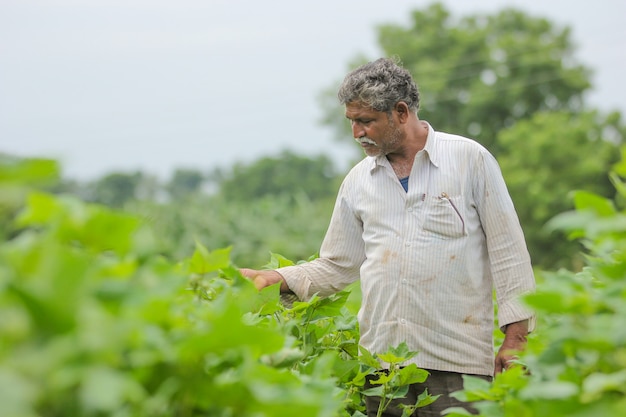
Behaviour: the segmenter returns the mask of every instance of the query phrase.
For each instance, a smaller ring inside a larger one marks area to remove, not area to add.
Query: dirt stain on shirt
[[[393,258],[397,258],[397,253],[390,250],[385,250],[385,252],[384,252],[381,260],[381,264],[387,264]]]

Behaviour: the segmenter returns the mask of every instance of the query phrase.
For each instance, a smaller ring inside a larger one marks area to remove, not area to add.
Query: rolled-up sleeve
[[[345,179],[340,188],[328,229],[321,246],[319,258],[305,264],[286,267],[278,269],[289,287],[301,300],[306,300],[315,294],[322,296],[327,296],[341,290],[358,279],[360,267],[364,260],[363,224],[351,209],[349,201],[349,180]]]

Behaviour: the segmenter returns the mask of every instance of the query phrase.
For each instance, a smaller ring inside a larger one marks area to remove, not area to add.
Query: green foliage
[[[275,157],[264,157],[250,164],[235,164],[231,172],[227,173],[219,185],[220,192],[227,201],[251,202],[264,197],[286,195],[292,196],[304,193],[312,200],[327,198],[335,195],[338,188],[337,177],[332,162],[328,156],[322,155],[313,158],[296,155],[289,151],[285,151]]]
[[[232,258],[235,263],[248,266],[260,266],[266,263],[270,251],[280,253],[291,259],[306,259],[309,255],[318,251],[329,221],[333,206],[334,198],[312,200],[303,193],[289,196],[268,197],[244,202],[226,200],[221,196],[196,195],[185,200],[160,203],[145,201],[127,205],[128,210],[139,215],[155,229],[161,250],[174,259],[180,259],[193,251],[196,240],[211,248],[232,246]]]
[[[368,373],[377,377],[370,382],[374,387],[363,391],[363,395],[381,397],[378,411],[377,417],[381,416],[394,399],[403,398],[408,394],[409,385],[426,381],[428,374],[427,370],[419,369],[414,363],[402,367],[403,363],[415,356],[418,352],[410,351],[404,342],[395,348],[391,347],[387,353],[373,355],[361,346],[361,360],[369,369]],[[410,417],[416,409],[431,404],[440,396],[430,396],[426,390],[418,396],[416,404],[408,406],[403,405],[403,416]],[[387,367],[384,371],[380,369],[380,362],[385,363]]]
[[[231,261],[231,248],[209,250],[199,242],[182,262],[172,263],[158,253],[160,247],[150,224],[133,215],[28,188],[33,179],[15,174],[3,181],[21,189],[22,201],[8,213],[14,232],[0,244],[0,335],[0,398],[5,416],[128,416],[132,415],[175,416],[285,416],[296,411],[303,416],[363,416],[365,395],[381,396],[381,412],[392,399],[405,395],[407,385],[425,380],[428,373],[412,365],[401,366],[414,355],[404,343],[376,356],[359,347],[356,286],[329,297],[294,302],[289,306],[282,302],[277,285],[258,292]],[[625,411],[626,354],[625,309],[626,241],[626,160],[619,162],[609,176],[619,195],[614,201],[584,190],[574,193],[575,212],[561,213],[548,226],[564,231],[586,246],[585,267],[581,272],[560,271],[539,273],[539,290],[525,299],[538,313],[540,323],[518,365],[497,376],[492,384],[469,377],[458,397],[475,403],[482,416],[622,416]],[[405,416],[437,399],[426,392],[404,410]],[[287,258],[273,253],[267,268],[294,264]],[[367,375],[372,377],[373,389],[364,390]],[[450,416],[467,415],[464,410],[450,409]],[[380,371],[380,362],[385,363],[390,370]]]
[[[538,332],[529,342],[527,352],[521,357],[519,366],[498,376],[491,386],[475,381],[466,381],[465,390],[459,393],[459,398],[478,402],[476,406],[484,417],[507,416],[623,416],[626,412],[626,372],[626,332],[623,325],[626,317],[626,208],[616,203],[626,198],[626,158],[614,166],[610,176],[619,194],[615,201],[586,191],[575,192],[575,211],[562,213],[549,223],[549,227],[565,231],[573,238],[580,239],[586,249],[585,266],[579,273],[563,270],[542,273],[537,292],[526,298],[527,303],[538,312],[541,321]],[[452,415],[463,415],[456,410]]]
[[[189,169],[179,168],[174,171],[171,178],[165,188],[166,188],[171,199],[180,199],[188,197],[190,195],[200,192],[206,178],[200,171],[193,169]]]
[[[154,177],[139,171],[130,173],[116,172],[108,174],[101,178],[96,180],[84,187],[79,187],[77,193],[83,198],[89,201],[115,208],[122,208],[128,203],[135,200],[149,199],[152,200],[156,197],[159,187],[158,181]]]
[[[0,327],[3,336],[0,348],[0,394],[4,416],[142,415],[277,416],[288,415],[295,409],[304,416],[330,416],[342,405],[329,366],[311,368],[310,375],[297,373],[281,367],[285,362],[267,359],[289,347],[292,339],[268,312],[269,292],[260,293],[231,266],[227,249],[209,252],[200,245],[193,256],[179,265],[170,263],[154,252],[154,241],[139,218],[98,206],[85,204],[75,199],[37,192],[30,195],[16,222],[21,232],[0,246],[0,310],[4,319]],[[310,326],[323,318],[311,314]],[[278,294],[275,287],[273,297],[275,307]]]
[[[454,19],[442,3],[434,3],[425,8],[412,11],[410,25],[405,27],[395,24],[381,25],[378,29],[378,42],[385,56],[398,56],[413,75],[420,89],[421,118],[430,122],[435,129],[477,138],[496,155],[500,154],[499,143],[495,141],[499,131],[540,111],[564,110],[576,113],[583,108],[583,93],[590,88],[590,70],[576,62],[569,28],[558,28],[546,19],[533,17],[519,10],[507,9],[492,15],[478,14]],[[349,135],[345,121],[340,121],[339,117],[342,113],[336,105],[326,107],[325,122],[336,128],[342,140]],[[362,63],[363,59],[357,59],[352,64]],[[326,97],[336,95],[333,89]]]
[[[546,222],[558,214],[571,209],[573,205],[570,194],[572,190],[591,191],[605,198],[614,197],[615,191],[606,174],[619,158],[618,144],[624,140],[626,129],[615,116],[603,117],[594,112],[586,112],[575,114],[564,112],[537,113],[532,117],[500,132],[498,138],[502,151],[499,161],[525,233],[534,264],[546,268],[556,268],[560,267],[579,268],[583,262],[577,254],[581,248],[578,242],[567,241],[562,233],[549,233],[545,228]]]
[[[0,400],[4,417],[57,416],[217,416],[281,417],[295,412],[304,417],[359,416],[364,409],[362,388],[365,376],[380,366],[371,354],[366,365],[359,357],[356,307],[349,291],[294,304],[288,308],[281,302],[277,285],[259,292],[232,263],[230,247],[211,251],[198,242],[191,256],[176,264],[157,254],[159,247],[151,228],[137,216],[86,203],[75,198],[31,191],[14,219],[16,235],[0,244],[0,334]],[[413,366],[394,371],[399,376],[383,385],[396,387],[426,376]],[[394,363],[410,356],[402,345],[380,357]],[[294,264],[285,257],[274,254],[268,266]]]
[[[10,220],[22,206],[28,194],[31,190],[54,186],[58,182],[60,174],[60,169],[56,161],[38,158],[19,158],[6,155],[0,153],[0,240],[5,239],[12,231],[12,225]]]

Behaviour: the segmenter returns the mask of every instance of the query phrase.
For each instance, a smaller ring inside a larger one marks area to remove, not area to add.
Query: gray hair
[[[417,86],[408,70],[402,67],[397,59],[381,58],[357,68],[346,75],[338,91],[339,102],[343,105],[354,102],[360,102],[375,110],[389,113],[398,102],[403,101],[415,114],[419,109],[419,92]]]

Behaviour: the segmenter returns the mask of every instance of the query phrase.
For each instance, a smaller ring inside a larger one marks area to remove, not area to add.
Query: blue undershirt
[[[401,184],[406,192],[408,192],[408,184],[409,178],[407,175],[407,177],[399,179]]]

